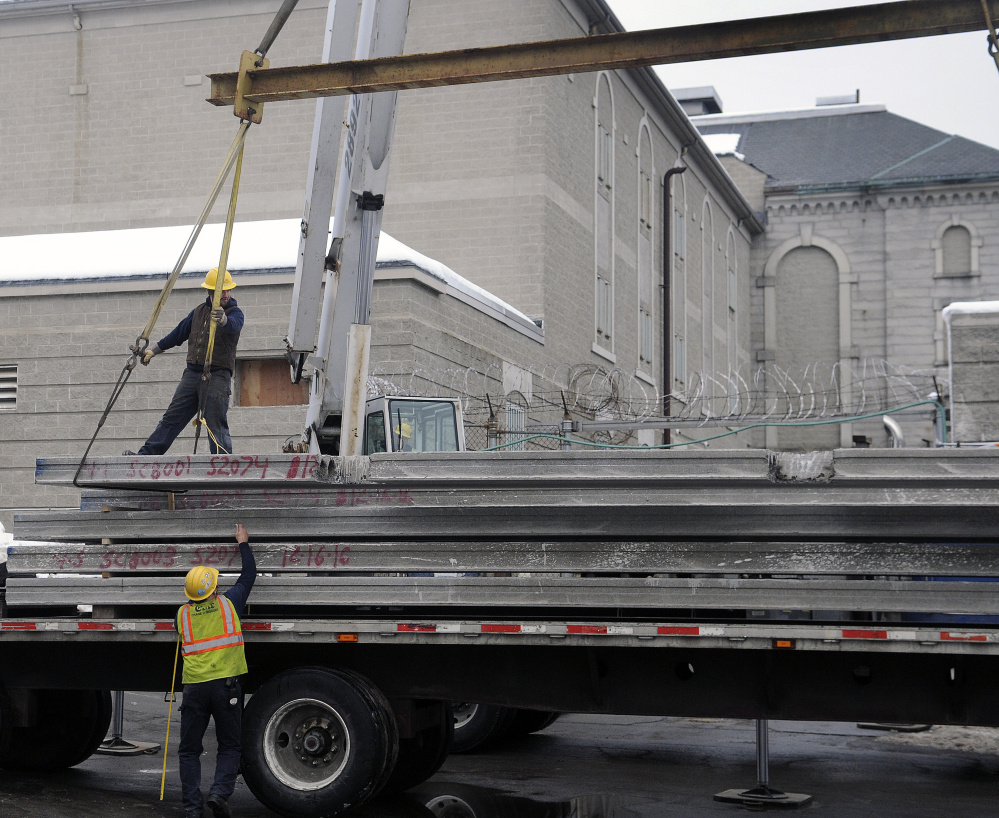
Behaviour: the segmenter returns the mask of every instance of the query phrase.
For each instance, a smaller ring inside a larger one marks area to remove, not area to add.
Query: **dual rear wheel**
[[[249,700],[243,716],[243,776],[250,790],[265,806],[283,815],[311,818],[334,815],[364,803],[377,794],[399,792],[427,780],[447,757],[452,729],[451,707],[440,701],[423,706],[425,729],[401,740],[392,707],[380,690],[364,677],[351,671],[320,668],[300,668],[280,674],[263,685]]]
[[[45,772],[63,769],[80,764],[94,753],[107,734],[112,714],[111,692],[98,690],[19,690],[12,693],[0,687],[0,768],[13,771]]]
[[[521,709],[492,705],[455,701],[452,705],[454,713],[454,737],[450,752],[461,753],[484,749],[505,739],[537,732],[551,725],[559,716],[559,712]]]

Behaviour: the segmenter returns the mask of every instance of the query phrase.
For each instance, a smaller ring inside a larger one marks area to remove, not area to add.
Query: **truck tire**
[[[454,733],[450,753],[463,753],[482,748],[503,738],[507,735],[517,712],[515,709],[500,706],[461,702],[453,703],[454,717]]]
[[[0,687],[0,768],[19,771],[45,772],[65,769],[82,763],[94,753],[106,735],[111,721],[112,705],[110,692],[93,690],[38,690],[33,693],[37,697],[36,722],[29,726],[14,726],[12,702],[6,692]]]
[[[431,703],[436,711],[435,724],[411,737],[400,740],[399,754],[395,767],[384,789],[386,794],[397,794],[420,784],[435,774],[443,764],[449,754],[454,733],[454,716],[450,702],[439,701]]]
[[[266,806],[279,814],[307,818],[336,815],[371,798],[390,774],[398,744],[398,730],[386,700],[383,707],[375,687],[356,674],[320,668],[300,668],[280,674],[267,682],[251,697],[244,712],[242,730],[243,775],[249,789]]]
[[[509,731],[510,736],[524,736],[544,730],[557,720],[561,714],[553,711],[543,711],[524,709],[518,709],[516,713]]]
[[[389,780],[395,768],[400,750],[400,741],[398,727],[391,704],[385,695],[370,680],[351,670],[341,669],[337,671],[353,682],[361,693],[369,700],[380,731],[385,737],[385,751],[382,763],[383,771],[374,783],[369,799],[381,793]]]

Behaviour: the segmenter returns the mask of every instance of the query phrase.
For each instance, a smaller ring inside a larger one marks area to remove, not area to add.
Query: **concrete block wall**
[[[277,6],[268,0],[243,0],[237,5],[219,0],[180,2],[80,12],[83,29],[75,32],[68,7],[44,15],[5,19],[0,29],[0,69],[8,79],[5,116],[0,121],[0,186],[17,194],[0,201],[0,234],[73,231],[191,223],[200,209],[239,123],[229,111],[203,102],[210,89],[206,73],[237,70],[240,51],[256,47]],[[314,103],[296,101],[270,107],[248,140],[241,189],[240,218],[270,218],[301,215]],[[271,51],[272,65],[319,62],[326,4],[320,0],[303,0]],[[222,205],[215,219],[225,218]]]
[[[953,389],[952,420],[954,440],[964,443],[972,443],[999,440],[999,414],[996,410],[999,403],[999,314],[954,315],[952,319],[951,349]]]

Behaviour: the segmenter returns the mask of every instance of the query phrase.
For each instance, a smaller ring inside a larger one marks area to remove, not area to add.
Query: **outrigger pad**
[[[738,804],[744,806],[750,806],[757,809],[776,808],[798,808],[808,804],[813,800],[811,795],[799,793],[786,793],[767,787],[759,787],[747,790],[730,789],[714,795],[713,799],[720,802]]]

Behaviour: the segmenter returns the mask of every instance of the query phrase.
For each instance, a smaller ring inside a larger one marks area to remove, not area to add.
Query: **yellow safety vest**
[[[182,649],[184,657],[183,683],[187,684],[203,682],[245,674],[247,670],[240,621],[230,600],[224,596],[217,596],[209,602],[184,605],[178,612],[178,628],[182,637]]]

